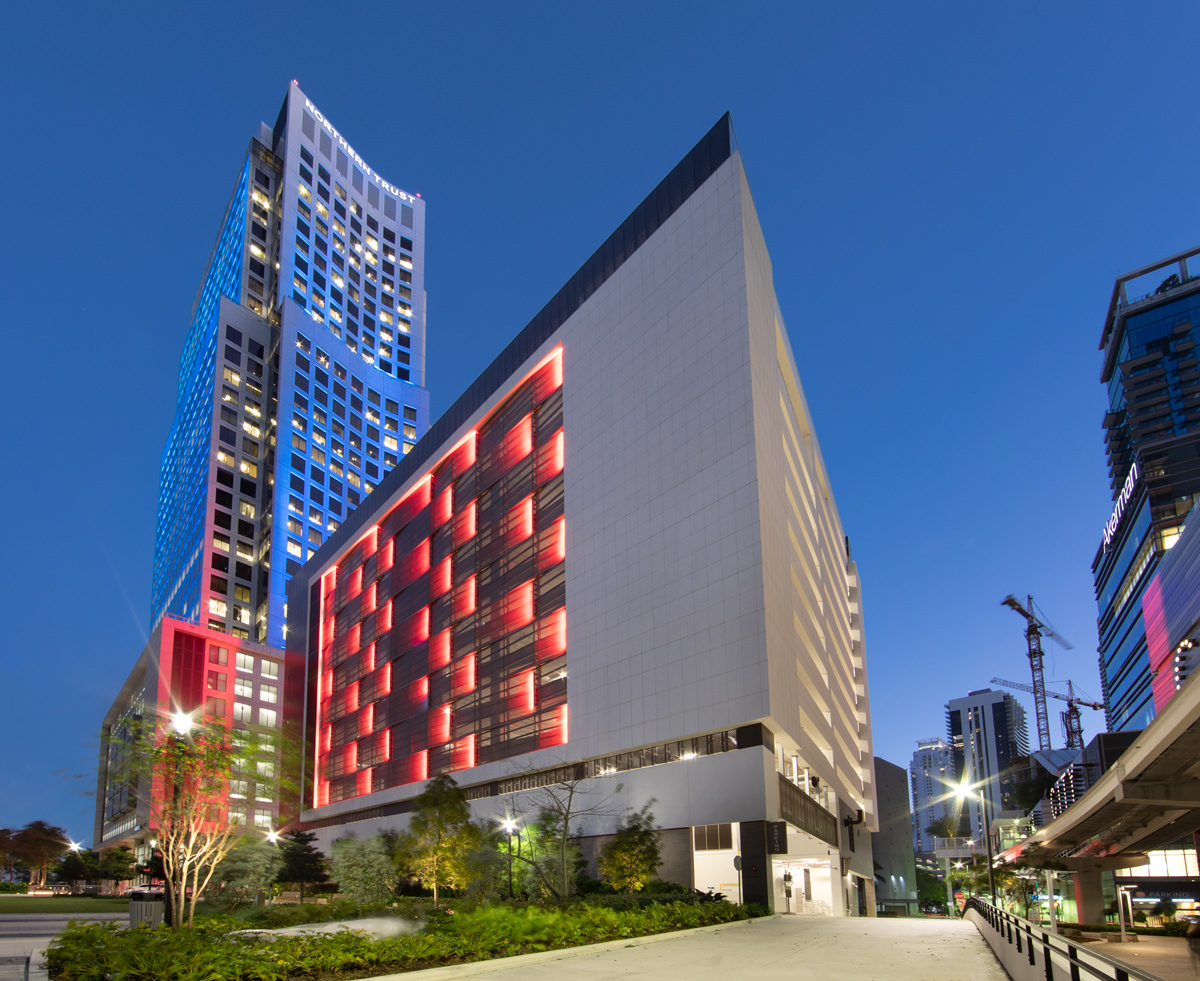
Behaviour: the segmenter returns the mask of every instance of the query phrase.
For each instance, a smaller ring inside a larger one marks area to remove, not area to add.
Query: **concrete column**
[[[739,837],[741,845],[743,902],[753,902],[768,906],[774,911],[774,893],[770,863],[767,852],[766,821],[739,822]]]
[[[1105,923],[1104,901],[1102,883],[1102,873],[1098,871],[1078,871],[1073,875],[1078,919],[1080,923],[1096,924]]]
[[[866,897],[866,917],[877,917],[877,886],[873,877],[869,878],[864,878]]]

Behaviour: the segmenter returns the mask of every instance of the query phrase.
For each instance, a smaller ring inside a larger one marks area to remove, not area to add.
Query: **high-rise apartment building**
[[[1100,343],[1103,359],[1101,375],[1109,403],[1103,420],[1113,506],[1092,565],[1098,606],[1099,662],[1109,730],[1143,729],[1155,715],[1153,680],[1157,667],[1150,664],[1142,597],[1162,558],[1178,539],[1183,522],[1200,492],[1200,362],[1195,345],[1200,338],[1200,278],[1190,274],[1188,262],[1200,254],[1198,247],[1122,275],[1115,283]]]
[[[726,117],[678,164],[436,423],[418,445],[289,584],[288,679],[307,671],[302,821],[328,840],[400,827],[427,777],[453,772],[479,817],[536,812],[537,788],[577,781],[578,798],[640,808],[652,799],[663,834],[664,866],[681,882],[784,908],[784,873],[791,873],[793,909],[851,916],[875,911],[871,838],[877,813],[859,576],[838,513],[772,282],[772,270],[732,127]],[[615,827],[615,815],[591,813],[578,819],[585,852]]]
[[[934,837],[926,829],[935,823],[958,814],[954,794],[958,782],[954,769],[950,745],[944,740],[936,737],[917,741],[918,748],[913,754],[909,769],[911,793],[912,833],[915,852],[934,852]]]
[[[984,688],[949,701],[946,708],[947,733],[954,773],[960,786],[964,786],[969,794],[954,804],[965,818],[969,836],[980,841],[990,822],[1016,812],[1014,792],[1019,775],[1012,768],[1013,761],[1029,755],[1027,726],[1024,707],[1010,694]],[[986,822],[981,795],[987,802]]]
[[[287,581],[428,429],[429,405],[425,376],[424,201],[381,178],[292,82],[273,128],[263,123],[243,158],[194,306],[180,362],[177,409],[162,457],[152,592],[152,626],[167,614],[274,647],[283,647]]]

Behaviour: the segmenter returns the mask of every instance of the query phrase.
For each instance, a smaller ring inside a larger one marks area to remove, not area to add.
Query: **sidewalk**
[[[405,974],[381,975],[374,981],[448,981],[452,979],[482,979],[500,981],[660,981],[669,978],[686,978],[690,981],[795,981],[799,977],[844,981],[1005,981],[1007,976],[974,926],[958,920],[846,918],[778,916],[673,934],[521,956]]]
[[[1109,943],[1089,945],[1098,949],[1105,954],[1141,970],[1157,975],[1167,981],[1192,981],[1200,977],[1200,973],[1192,963],[1186,940],[1180,937],[1140,936],[1136,943]]]
[[[29,913],[25,914],[0,914],[0,957],[31,956],[29,981],[45,981],[47,974],[40,968],[48,942],[64,929],[70,920],[83,921],[128,921],[128,913],[79,913],[75,914]],[[18,978],[24,975],[16,965],[0,964],[0,979]]]

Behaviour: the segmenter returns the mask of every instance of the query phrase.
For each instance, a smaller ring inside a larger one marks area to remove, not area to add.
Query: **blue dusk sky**
[[[147,638],[159,458],[174,410],[177,366],[195,292],[248,139],[275,116],[292,77],[375,170],[427,201],[428,383],[437,416],[725,111],[731,112],[773,264],[775,285],[845,529],[861,572],[876,755],[906,767],[917,739],[944,733],[944,703],[998,676],[1028,682],[1022,619],[999,604],[1006,593],[1032,594],[1074,650],[1048,644],[1047,679],[1100,697],[1090,565],[1112,506],[1102,445],[1098,342],[1114,276],[1200,242],[1195,56],[1200,10],[1194,3],[632,3],[84,4],[13,5],[0,40],[5,234],[0,241],[6,376],[0,394],[9,441],[2,487],[4,640],[0,660],[0,827],[43,818],[91,841],[99,723]],[[1103,727],[1100,714],[1085,712],[1086,736]]]

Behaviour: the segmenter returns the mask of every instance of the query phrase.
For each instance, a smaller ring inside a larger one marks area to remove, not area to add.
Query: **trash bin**
[[[162,924],[164,916],[164,897],[161,892],[141,891],[135,891],[131,894],[129,906],[129,926],[133,928],[143,925],[156,928]]]

